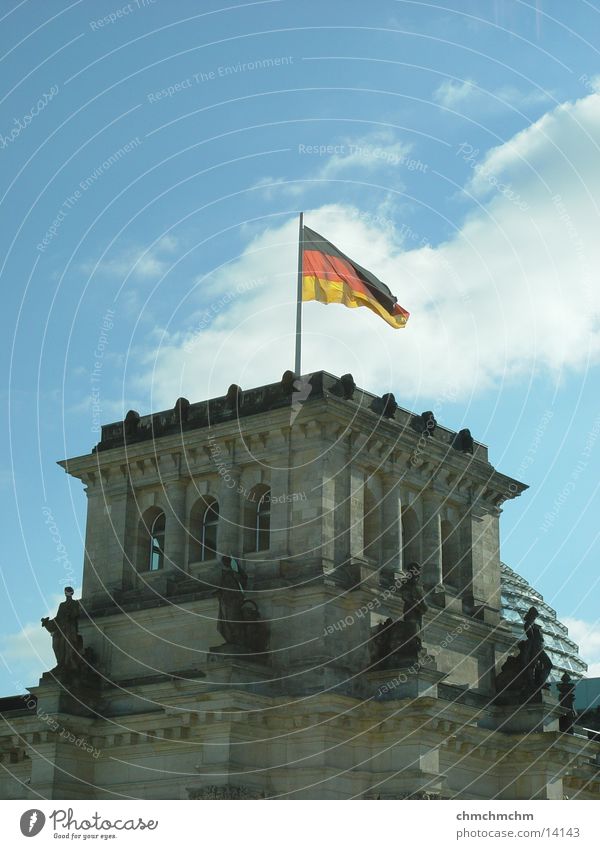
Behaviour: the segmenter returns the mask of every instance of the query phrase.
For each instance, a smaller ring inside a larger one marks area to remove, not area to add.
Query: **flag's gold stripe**
[[[346,283],[342,281],[324,280],[312,275],[304,275],[302,285],[302,301],[308,301],[313,300],[323,304],[338,303],[350,308],[355,308],[363,306],[368,308],[385,320],[389,325],[397,329],[402,328],[407,324],[407,317],[403,315],[392,315],[375,299],[354,290]]]

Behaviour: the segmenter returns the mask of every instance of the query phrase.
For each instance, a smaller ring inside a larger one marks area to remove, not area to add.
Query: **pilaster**
[[[399,482],[396,476],[388,475],[383,476],[382,483],[383,487],[382,510],[382,572],[392,574],[400,572],[402,568],[402,527],[401,512],[402,506]]]
[[[165,484],[166,509],[165,514],[165,568],[185,571],[185,562],[186,530],[185,524],[186,518],[186,501],[187,481],[181,479]]]
[[[422,578],[425,587],[429,589],[440,587],[442,583],[441,542],[441,519],[439,509],[440,505],[435,495],[430,491],[424,490],[421,497],[423,514],[422,527]]]
[[[304,493],[290,493],[290,473],[288,468],[273,468],[271,472],[271,542],[270,549],[273,557],[285,557],[289,555],[289,539],[291,515],[290,506],[294,497],[303,498]]]
[[[242,544],[241,537],[242,526],[240,492],[240,468],[233,465],[227,468],[227,474],[221,476],[219,487],[219,521],[217,531],[217,556],[227,555],[234,556],[239,556]]]

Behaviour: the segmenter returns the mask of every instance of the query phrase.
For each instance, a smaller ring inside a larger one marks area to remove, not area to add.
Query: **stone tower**
[[[280,382],[245,391],[233,385],[225,396],[194,404],[179,398],[173,409],[104,426],[100,441],[90,454],[60,463],[85,485],[88,507],[80,621],[82,668],[80,676],[47,673],[31,691],[34,709],[12,699],[0,707],[11,732],[0,744],[11,759],[5,794],[62,798],[598,798],[598,744],[577,733],[560,733],[559,722],[565,711],[541,685],[531,694],[520,684],[499,693],[496,676],[516,641],[500,612],[499,519],[503,503],[520,495],[526,486],[492,468],[486,446],[473,441],[468,429],[455,433],[439,425],[430,411],[416,415],[398,407],[392,394],[377,397],[356,387],[351,375],[338,378],[323,371],[297,379],[288,371]]]

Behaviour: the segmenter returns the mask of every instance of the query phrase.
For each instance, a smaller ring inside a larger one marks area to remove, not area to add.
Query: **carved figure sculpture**
[[[560,682],[557,687],[560,699],[560,706],[568,712],[559,718],[559,727],[562,732],[573,733],[573,726],[576,720],[575,703],[575,693],[576,685],[571,679],[569,673],[565,672],[562,676]]]
[[[456,435],[453,442],[453,447],[458,451],[465,453],[473,454],[474,450],[474,441],[470,431],[467,427],[459,431]]]
[[[253,652],[265,652],[268,646],[269,632],[267,623],[261,618],[258,607],[254,601],[245,597],[248,578],[244,568],[234,559],[226,555],[222,559],[223,566],[221,572],[220,584],[217,593],[219,604],[218,630],[226,643]]]
[[[226,554],[222,559],[222,565],[219,588],[217,592],[219,603],[219,614],[217,628],[226,643],[235,644],[241,644],[240,640],[242,620],[242,605],[245,599],[244,591],[247,585],[247,574],[241,565]]]
[[[497,701],[524,703],[537,695],[545,685],[552,668],[552,663],[543,648],[544,642],[541,629],[535,622],[539,614],[535,607],[531,607],[524,617],[524,629],[526,638],[518,643],[519,654],[508,658],[496,678]]]
[[[73,598],[74,592],[73,587],[65,587],[65,601],[60,603],[57,613],[54,619],[47,617],[42,618],[41,624],[52,636],[52,646],[57,662],[56,666],[51,672],[64,673],[72,673],[80,670],[83,664],[82,651],[82,639],[78,631],[78,622],[80,614],[80,603]]]
[[[403,620],[387,619],[376,627],[372,635],[371,652],[372,661],[379,666],[389,667],[402,666],[419,661],[423,653],[421,637],[423,616],[428,608],[420,576],[420,565],[414,562],[409,565],[405,575],[406,576],[399,589],[399,593],[404,603]]]

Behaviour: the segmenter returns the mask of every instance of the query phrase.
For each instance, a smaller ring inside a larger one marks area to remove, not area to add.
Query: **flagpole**
[[[299,238],[298,261],[297,294],[296,328],[295,365],[294,372],[296,376],[301,376],[301,340],[302,318],[302,288],[303,266],[303,211],[299,216]]]

